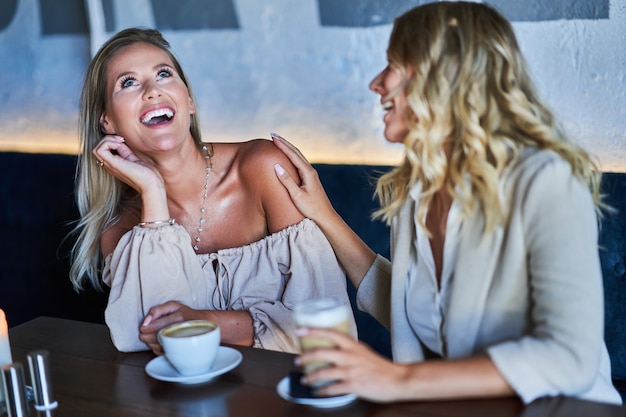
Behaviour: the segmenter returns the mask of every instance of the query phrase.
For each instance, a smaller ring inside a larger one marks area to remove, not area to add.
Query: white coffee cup
[[[345,334],[350,334],[352,311],[350,305],[330,296],[329,298],[320,298],[308,300],[297,304],[294,309],[294,319],[298,327],[315,328],[330,328]],[[335,346],[330,340],[308,335],[304,335],[299,338],[301,350],[305,351],[317,348],[334,348]],[[317,369],[331,365],[325,362],[309,362],[304,368],[304,374],[309,373]],[[323,385],[328,382],[321,382],[315,386]]]
[[[164,351],[166,358],[170,363],[181,375],[188,376],[199,375],[210,371],[216,356],[220,343],[220,328],[217,323],[207,320],[191,320],[170,325],[160,330],[157,336],[160,343]]]

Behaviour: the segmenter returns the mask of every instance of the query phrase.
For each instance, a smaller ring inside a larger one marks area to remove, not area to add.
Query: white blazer
[[[458,257],[454,269],[449,306],[443,331],[447,340],[448,358],[461,358],[486,353],[525,404],[541,396],[567,395],[590,400],[621,404],[621,398],[611,383],[609,356],[603,339],[604,311],[602,278],[597,245],[598,232],[594,205],[588,187],[573,177],[570,165],[553,152],[529,148],[524,151],[516,163],[508,169],[501,182],[502,201],[509,207],[506,222],[482,238],[484,219],[479,209],[464,220],[459,237]],[[394,361],[405,363],[424,361],[424,355],[420,343],[409,322],[407,314],[406,281],[410,257],[417,257],[413,249],[415,201],[408,197],[391,226],[391,264],[379,255],[358,288],[357,301],[359,308],[370,313],[390,330]]]

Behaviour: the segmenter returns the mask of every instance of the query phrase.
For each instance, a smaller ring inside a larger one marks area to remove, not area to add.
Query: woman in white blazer
[[[589,155],[562,135],[549,109],[538,100],[510,23],[489,5],[467,2],[438,2],[414,8],[395,20],[388,48],[388,66],[371,82],[370,89],[381,96],[387,141],[406,145],[402,164],[380,178],[376,189],[382,208],[375,214],[391,224],[391,262],[374,253],[334,211],[313,168],[294,146],[276,135],[273,141],[294,161],[303,182],[299,187],[279,164],[274,168],[300,210],[322,228],[356,289],[359,308],[373,315],[391,330],[393,363],[375,353],[362,343],[328,330],[305,329],[301,332],[332,339],[337,349],[320,349],[300,355],[296,363],[324,360],[335,365],[307,375],[303,382],[337,381],[318,390],[322,396],[352,392],[372,401],[389,401],[517,395],[525,404],[541,396],[563,395],[610,403],[622,403],[611,382],[609,357],[603,339],[603,291],[597,244],[597,217],[600,207],[599,174]]]

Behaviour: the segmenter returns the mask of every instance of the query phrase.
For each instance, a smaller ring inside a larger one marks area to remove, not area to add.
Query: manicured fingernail
[[[296,336],[304,336],[308,334],[309,333],[309,329],[305,327],[296,328],[294,332]]]
[[[273,139],[282,140],[282,137],[276,133],[272,132],[270,134]]]
[[[143,326],[145,326],[149,325],[152,319],[152,317],[150,316],[146,316],[146,317],[143,322],[142,325]]]
[[[281,176],[285,174],[285,170],[280,164],[276,163],[274,166],[275,171],[278,175],[282,175]]]

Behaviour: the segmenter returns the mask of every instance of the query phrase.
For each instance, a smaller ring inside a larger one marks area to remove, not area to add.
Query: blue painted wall
[[[205,140],[236,141],[265,136],[275,130],[296,142],[313,161],[338,162],[395,163],[402,149],[386,144],[382,137],[382,114],[376,96],[367,90],[368,81],[385,65],[385,50],[393,17],[425,0],[154,0],[0,0],[0,149],[75,152],[77,147],[76,128],[78,95],[84,71],[91,56],[91,50],[116,31],[129,26],[153,26],[163,31],[190,76],[199,104]],[[624,87],[626,62],[626,2],[622,0],[493,0],[489,2],[512,20],[538,85],[574,138],[599,156],[605,169],[626,169],[626,95]],[[104,20],[102,30],[89,23],[89,3],[100,6]]]

